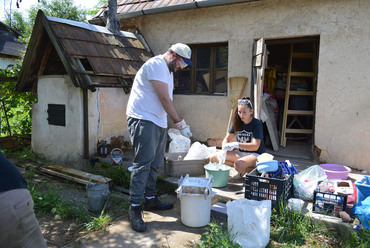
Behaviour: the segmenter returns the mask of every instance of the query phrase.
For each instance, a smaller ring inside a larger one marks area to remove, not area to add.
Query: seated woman
[[[229,130],[222,143],[222,150],[226,151],[226,155],[224,164],[234,167],[237,171],[243,175],[252,171],[256,167],[257,157],[261,154],[265,152],[265,148],[263,140],[263,126],[261,121],[253,117],[254,110],[252,103],[248,97],[243,98],[238,100],[238,104],[235,113],[233,122]],[[219,159],[220,153],[216,153],[210,156],[210,161],[213,162],[220,163]],[[236,142],[231,142],[236,139]]]

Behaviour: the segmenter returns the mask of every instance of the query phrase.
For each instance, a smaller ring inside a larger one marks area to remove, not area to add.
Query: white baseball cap
[[[170,47],[170,49],[182,58],[186,64],[191,65],[192,65],[191,58],[191,51],[190,47],[185,44],[181,43],[176,43]]]

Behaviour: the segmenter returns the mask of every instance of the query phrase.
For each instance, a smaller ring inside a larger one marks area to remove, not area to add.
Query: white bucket
[[[181,222],[185,225],[191,227],[201,227],[206,226],[210,222],[211,210],[211,199],[216,194],[212,190],[213,177],[212,176],[208,179],[194,178],[189,178],[187,174],[180,187],[176,190],[180,199],[181,213]]]
[[[205,226],[210,222],[211,208],[211,200],[215,193],[211,192],[208,196],[204,197],[204,195],[194,194],[184,194],[180,196],[181,210],[181,222],[185,225],[191,227],[201,227]]]

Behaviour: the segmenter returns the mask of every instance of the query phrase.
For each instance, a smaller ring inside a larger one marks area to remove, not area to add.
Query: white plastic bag
[[[168,130],[168,134],[172,140],[169,145],[169,153],[179,153],[183,152],[187,153],[190,147],[191,140],[189,138],[182,136],[179,130],[177,129],[172,128]]]
[[[205,159],[215,152],[216,152],[216,147],[208,147],[205,145],[200,143],[200,142],[196,142],[192,144],[187,154],[184,158],[184,160],[190,160]]]
[[[228,229],[235,242],[245,248],[253,247],[254,248],[265,247],[268,245],[270,237],[270,227],[271,205],[271,200],[256,201],[243,198],[235,201],[230,201],[226,203],[227,208],[228,222]]]
[[[318,165],[314,165],[302,171],[298,174],[294,176],[293,182],[294,190],[294,196],[303,200],[308,201],[313,201],[314,190],[315,190],[317,186],[319,181],[322,181],[327,178],[326,174],[324,169]]]

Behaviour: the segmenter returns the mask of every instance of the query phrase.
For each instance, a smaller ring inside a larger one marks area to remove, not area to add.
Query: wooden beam
[[[97,175],[90,173],[78,170],[71,168],[64,167],[56,165],[47,165],[49,166],[44,166],[40,167],[41,171],[46,173],[52,175],[66,179],[85,185],[87,185],[87,184],[91,179],[90,183],[108,183],[112,188],[113,184],[113,179],[107,178],[106,177],[106,181],[103,176],[96,177]],[[91,180],[94,176],[95,178]]]
[[[0,82],[17,82],[18,78],[19,77],[0,77]]]

